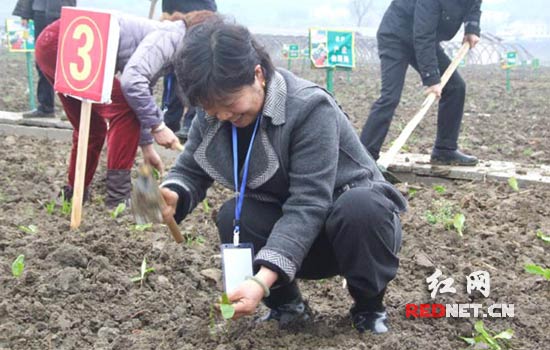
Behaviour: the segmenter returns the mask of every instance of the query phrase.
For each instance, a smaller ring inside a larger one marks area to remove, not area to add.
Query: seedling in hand
[[[153,268],[147,268],[147,266],[146,257],[144,257],[141,265],[140,272],[140,276],[138,276],[131,278],[131,281],[134,282],[140,282],[141,285],[143,285],[143,282],[148,274],[155,271],[155,269]]]
[[[123,201],[122,203],[119,203],[115,209],[111,212],[111,216],[114,220],[115,219],[126,209],[126,205]]]
[[[459,337],[471,346],[476,349],[484,349],[499,350],[508,348],[510,340],[513,336],[514,332],[512,329],[508,329],[495,335],[491,335],[491,331],[484,328],[483,321],[477,321],[474,326],[476,333],[473,338],[463,337]]]
[[[531,274],[538,275],[539,275],[550,281],[550,269],[539,266],[535,264],[528,264],[524,266],[525,271]]]
[[[15,277],[19,277],[23,272],[25,266],[24,259],[25,258],[24,255],[20,255],[13,261],[12,266],[12,275]]]
[[[223,318],[226,320],[232,319],[235,313],[235,310],[226,293],[223,293],[222,296],[220,306],[220,310]]]

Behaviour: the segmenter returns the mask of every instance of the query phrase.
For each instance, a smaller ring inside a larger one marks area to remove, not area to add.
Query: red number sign
[[[58,45],[57,62],[54,87],[56,91],[83,99],[101,103],[108,102],[110,98],[118,45],[119,33],[118,22],[108,13],[85,10],[68,7],[63,7],[61,16],[59,41]]]

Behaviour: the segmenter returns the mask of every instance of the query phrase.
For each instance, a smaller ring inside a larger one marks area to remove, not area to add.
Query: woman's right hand
[[[163,130],[153,132],[152,134],[156,142],[157,143],[162,146],[169,149],[175,149],[175,146],[180,143],[178,138],[171,129],[170,129],[166,127],[162,129]]]
[[[149,164],[159,171],[161,177],[161,179],[164,173],[164,166],[162,161],[160,157],[154,148],[153,144],[149,144],[145,145],[141,145],[143,157],[146,164]]]

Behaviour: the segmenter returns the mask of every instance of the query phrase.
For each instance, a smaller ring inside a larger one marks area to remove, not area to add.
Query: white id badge
[[[252,262],[253,260],[253,245],[250,243],[240,243],[237,247],[232,244],[222,244],[221,248],[223,275],[224,289],[226,293],[230,293],[244,281],[245,281],[246,277],[253,276]]]

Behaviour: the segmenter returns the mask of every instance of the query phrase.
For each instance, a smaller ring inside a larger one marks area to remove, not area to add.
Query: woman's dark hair
[[[182,47],[176,55],[175,64],[176,75],[183,92],[193,106],[200,105],[207,107],[218,103],[244,86],[253,84],[255,77],[255,68],[258,64],[262,67],[265,78],[268,83],[276,70],[267,52],[256,41],[246,27],[228,22],[218,18],[205,21],[205,22],[190,29],[186,34]]]

